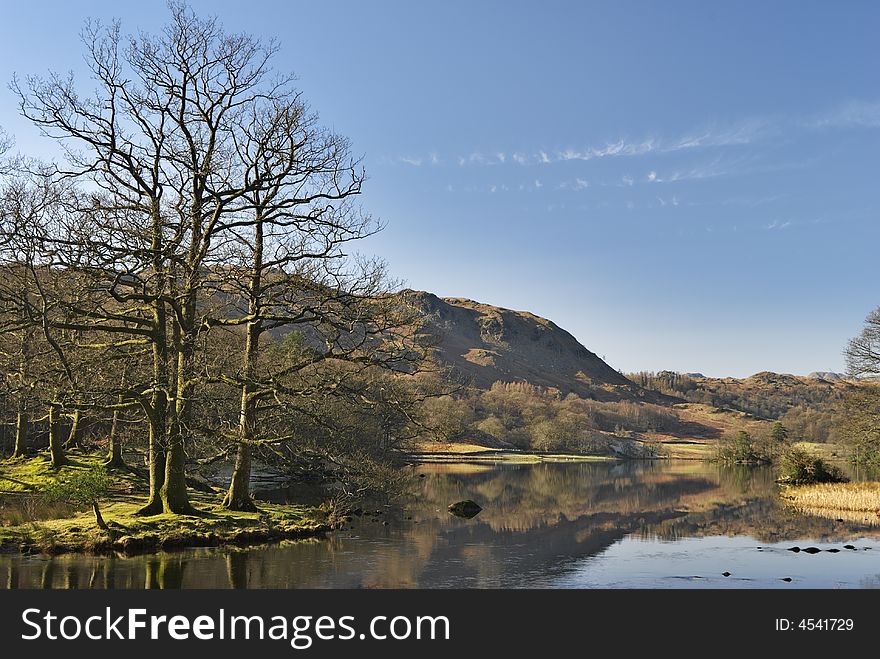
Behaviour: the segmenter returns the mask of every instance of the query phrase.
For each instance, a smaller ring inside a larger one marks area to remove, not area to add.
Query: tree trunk
[[[148,458],[149,481],[150,483],[148,503],[138,510],[137,514],[143,516],[157,515],[163,512],[161,493],[165,478],[165,463],[166,459],[164,435],[166,426],[167,402],[164,392],[156,392],[152,398],[152,410],[149,417]]]
[[[256,512],[257,508],[250,495],[249,486],[251,471],[251,447],[244,443],[240,443],[237,450],[236,459],[231,481],[223,502],[223,506],[231,510],[251,512]]]
[[[23,411],[18,411],[16,419],[16,424],[15,441],[13,453],[13,457],[23,457],[26,453],[26,446],[29,429],[29,421],[27,413]]]
[[[70,463],[65,455],[64,449],[58,435],[57,410],[55,405],[50,405],[48,415],[49,437],[49,445],[52,467],[56,469]]]
[[[247,323],[245,348],[243,358],[243,381],[241,387],[239,426],[241,441],[238,446],[235,464],[229,488],[223,502],[224,507],[232,510],[252,512],[258,510],[250,495],[249,486],[251,474],[251,461],[252,448],[251,443],[255,437],[256,415],[256,400],[253,394],[259,349],[259,343],[263,328],[260,317],[261,278],[263,266],[263,223],[258,215],[255,227],[253,260],[249,285],[249,315],[253,318]]]
[[[92,506],[95,518],[96,523],[100,529],[105,531],[109,531],[109,529],[103,518],[97,501],[93,501]]]
[[[164,512],[191,515],[197,513],[189,500],[186,484],[185,451],[185,433],[191,425],[191,405],[194,352],[197,332],[195,328],[195,300],[192,292],[185,306],[183,324],[179,322],[174,325],[174,343],[177,355],[176,366],[173,377],[174,385],[174,405],[169,426],[164,482],[161,493]],[[193,282],[188,282],[188,290],[193,290]]]
[[[68,437],[64,445],[65,448],[78,447],[80,439],[80,430],[81,410],[75,410],[72,418],[72,422]]]
[[[161,490],[165,482],[166,442],[168,407],[167,391],[168,383],[168,354],[165,303],[157,299],[153,306],[153,325],[155,333],[152,348],[153,372],[153,391],[149,406],[144,406],[149,423],[148,464],[150,486],[148,501],[136,514],[144,516],[163,513]],[[161,224],[154,213],[154,249],[157,253],[161,234]],[[157,255],[153,266],[160,270],[163,264]]]
[[[122,445],[118,438],[119,426],[119,422],[120,410],[114,410],[113,414],[109,440],[108,454],[103,464],[107,467],[122,469],[127,468],[122,455]]]
[[[251,474],[252,448],[250,443],[253,439],[256,419],[256,401],[252,395],[253,383],[260,330],[256,322],[248,323],[245,353],[245,365],[241,396],[239,432],[241,436],[241,441],[238,446],[234,468],[229,488],[222,504],[231,510],[252,512],[258,510],[251,497],[249,487]]]
[[[179,423],[174,423],[167,450],[164,478],[164,483],[160,491],[164,512],[189,515],[197,513],[189,501],[185,478],[185,448]]]

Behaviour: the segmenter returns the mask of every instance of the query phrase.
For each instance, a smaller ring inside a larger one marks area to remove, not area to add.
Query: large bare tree
[[[411,375],[423,354],[413,340],[413,310],[391,290],[380,261],[353,258],[346,246],[375,233],[381,226],[354,203],[365,177],[346,140],[320,127],[287,76],[275,76],[270,65],[278,45],[225,31],[215,18],[198,18],[184,4],[170,3],[171,19],[161,34],[124,36],[119,25],[87,24],[83,36],[94,94],[83,95],[75,78],[56,74],[14,80],[22,114],[63,146],[65,158],[53,171],[53,180],[77,185],[65,201],[66,214],[39,229],[40,257],[48,270],[40,294],[39,323],[68,382],[49,407],[49,412],[95,410],[115,415],[139,405],[149,430],[150,495],[141,513],[193,513],[186,486],[187,448],[211,430],[197,412],[209,387],[234,387],[239,399],[237,423],[221,434],[236,447],[236,465],[225,505],[250,510],[249,482],[252,446],[284,442],[286,431],[274,431],[260,420],[260,407],[276,408],[321,390],[378,405],[362,373],[379,367]],[[261,341],[278,342],[295,330],[309,348],[281,364],[261,357]],[[138,363],[120,379],[97,365],[130,360]],[[239,347],[238,367],[211,347],[218,341]],[[349,364],[345,369],[325,367],[328,363]]]

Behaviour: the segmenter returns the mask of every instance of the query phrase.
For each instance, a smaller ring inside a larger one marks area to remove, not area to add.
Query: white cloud
[[[745,145],[754,142],[769,130],[769,122],[764,119],[753,118],[744,120],[728,126],[720,127],[715,126],[702,129],[697,133],[684,136],[664,146],[663,151],[671,152],[690,149]]]
[[[807,127],[820,129],[829,128],[845,128],[862,127],[873,128],[880,127],[880,101],[850,101],[829,112],[815,116],[805,122]]]
[[[764,227],[767,230],[783,230],[790,227],[794,223],[790,220],[783,221],[775,220],[769,224]]]
[[[526,155],[518,152],[516,152],[511,156],[512,160],[518,164],[522,165],[526,164],[528,159]]]
[[[556,153],[556,159],[560,161],[581,160],[590,160],[593,156],[588,152],[580,152],[573,149],[567,149],[564,151]]]
[[[561,190],[566,189],[577,191],[583,190],[591,186],[588,180],[577,177],[575,179],[563,181],[556,186],[556,188]]]
[[[628,187],[632,187],[634,184],[634,179],[629,175],[624,175],[621,180],[623,185],[624,185]]]
[[[655,182],[657,179],[657,175],[656,171],[652,171],[648,173],[647,178],[648,182]]]
[[[540,180],[536,179],[535,178],[534,185],[536,189],[539,189],[543,187],[543,186],[542,182]]]
[[[423,161],[422,158],[418,157],[401,156],[397,159],[402,163],[418,167],[422,165]]]
[[[543,164],[549,164],[551,161],[548,155],[545,151],[539,151],[538,156],[539,162]]]
[[[506,156],[504,152],[498,152],[497,154],[496,152],[496,157],[499,162],[503,164],[506,160]]]
[[[432,152],[429,156],[431,164],[436,165],[440,163],[439,157],[438,156],[436,152]]]

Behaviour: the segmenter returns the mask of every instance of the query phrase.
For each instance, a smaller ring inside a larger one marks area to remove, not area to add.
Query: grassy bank
[[[880,482],[848,482],[846,483],[828,483],[782,487],[781,496],[785,501],[796,507],[814,510],[842,511],[862,513],[880,514]]]
[[[113,470],[113,486],[100,508],[108,527],[106,531],[98,528],[93,513],[79,510],[63,505],[47,505],[39,495],[55,482],[69,479],[72,475],[93,469],[101,460],[100,456],[72,455],[72,464],[55,471],[44,456],[21,459],[0,461],[0,492],[7,504],[0,512],[0,551],[37,552],[54,554],[72,552],[112,553],[141,553],[167,549],[198,546],[247,545],[320,535],[331,529],[334,520],[317,507],[261,503],[259,512],[249,513],[230,511],[221,506],[223,491],[208,487],[191,491],[190,497],[199,515],[185,516],[166,514],[144,517],[135,514],[144,502],[147,486],[142,473],[124,470]]]

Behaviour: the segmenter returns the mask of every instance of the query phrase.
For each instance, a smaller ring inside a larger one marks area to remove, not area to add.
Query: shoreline
[[[100,529],[91,510],[74,510],[69,504],[51,504],[42,499],[42,493],[54,483],[98,466],[105,456],[95,454],[71,453],[71,464],[54,471],[44,454],[0,461],[0,484],[5,486],[0,493],[9,506],[0,525],[0,553],[40,554],[53,555],[72,553],[131,555],[191,547],[245,546],[322,536],[334,528],[338,521],[334,514],[314,505],[291,503],[282,505],[259,500],[257,512],[230,511],[221,505],[225,490],[202,483],[193,483],[188,495],[198,515],[163,514],[141,517],[136,513],[145,504],[148,484],[138,469],[115,470],[115,485],[100,502],[100,511],[109,529]]]

